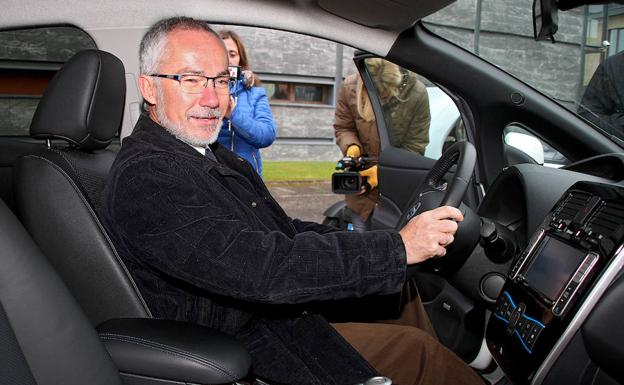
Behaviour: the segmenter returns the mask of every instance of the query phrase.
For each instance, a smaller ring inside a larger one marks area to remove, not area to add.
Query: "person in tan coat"
[[[403,70],[397,65],[380,58],[366,59],[366,65],[380,98],[386,123],[392,146],[423,154],[429,139],[430,112],[428,96],[425,85],[411,72]],[[335,112],[334,130],[337,144],[345,156],[359,157],[364,155],[378,159],[381,150],[378,130],[372,106],[361,77],[357,73],[346,77],[341,88]],[[353,213],[352,222],[355,231],[364,231],[370,228],[370,217],[379,199],[379,192],[377,186],[377,165],[361,172],[361,176],[366,176],[371,189],[356,195],[346,195],[347,206]]]

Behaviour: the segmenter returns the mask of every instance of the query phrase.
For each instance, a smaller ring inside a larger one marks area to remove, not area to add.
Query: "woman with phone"
[[[225,119],[218,138],[218,142],[248,161],[260,176],[262,176],[262,162],[259,149],[267,147],[274,142],[276,135],[275,124],[265,90],[261,85],[260,79],[251,70],[246,50],[238,34],[230,30],[223,30],[218,32],[226,46],[230,66],[238,66],[240,73],[238,79],[231,87],[231,95],[234,100],[232,111]]]

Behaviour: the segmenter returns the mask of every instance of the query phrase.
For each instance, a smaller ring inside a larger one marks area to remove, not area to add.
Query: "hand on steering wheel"
[[[443,206],[423,213],[409,221],[400,231],[406,250],[408,265],[423,262],[430,258],[444,256],[446,253],[446,246],[452,243],[456,231],[458,227],[457,222],[463,221],[463,216],[460,211],[456,208],[448,206]]]
[[[401,232],[410,230],[412,222],[421,219],[413,217],[427,213],[434,213],[438,216],[437,208],[447,206],[461,209],[464,221],[458,225],[454,222],[456,230],[446,232],[453,236],[453,241],[448,242],[449,237],[437,235],[440,241],[436,246],[435,256],[447,255],[447,258],[432,259],[419,266],[431,266],[435,271],[442,270],[452,271],[458,269],[463,263],[467,257],[466,248],[472,250],[478,240],[479,226],[474,221],[476,217],[467,206],[462,206],[462,199],[468,187],[476,162],[476,151],[473,145],[468,142],[458,142],[449,148],[434,165],[414,193],[399,220],[397,227]],[[446,212],[440,219],[451,219],[457,222],[457,213]],[[455,173],[448,183],[445,177],[453,166],[455,166]],[[421,258],[427,255],[424,250]],[[452,222],[451,220],[445,221],[440,222]],[[417,232],[413,237],[418,237]],[[443,246],[442,241],[446,242]]]

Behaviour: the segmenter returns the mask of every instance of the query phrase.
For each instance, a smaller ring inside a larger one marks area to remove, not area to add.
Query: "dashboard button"
[[[527,337],[525,340],[527,346],[532,350],[543,328],[542,326],[536,323],[533,323],[533,327],[529,333],[527,333]]]
[[[518,320],[518,321],[515,328],[516,331],[522,331],[526,322],[527,322],[526,318],[522,317],[521,316]]]
[[[523,340],[526,340],[528,336],[528,335],[533,328],[533,322],[527,319],[520,333]]]
[[[536,341],[536,334],[532,333],[531,332],[525,342],[529,349],[533,349],[535,341]]]
[[[510,304],[506,302],[503,302],[501,305],[500,312],[499,310],[500,315],[507,319],[507,311],[510,306]]]
[[[523,316],[526,306],[524,303],[520,303],[511,313],[509,319],[509,323],[507,327],[506,332],[508,335],[512,335],[515,331],[516,330],[516,326],[519,320]]]

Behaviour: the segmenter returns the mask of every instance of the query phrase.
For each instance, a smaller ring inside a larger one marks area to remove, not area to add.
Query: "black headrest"
[[[100,149],[108,146],[121,125],[125,96],[125,72],[122,62],[112,54],[98,50],[86,50],[78,53],[65,63],[50,82],[41,99],[33,118],[30,129],[31,137],[43,139],[63,139],[85,151]]]

